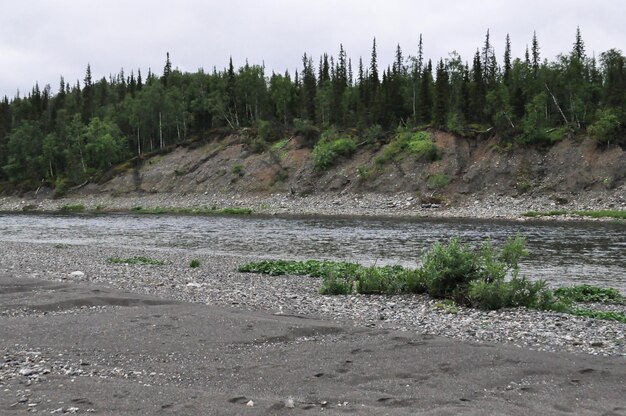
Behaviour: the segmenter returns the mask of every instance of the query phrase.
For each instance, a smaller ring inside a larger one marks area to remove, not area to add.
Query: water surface
[[[270,258],[321,259],[345,260],[363,263],[416,265],[420,256],[436,242],[444,242],[455,236],[475,246],[490,238],[495,246],[518,234],[526,237],[530,256],[523,261],[522,273],[529,277],[546,279],[553,285],[584,283],[612,286],[626,293],[626,225],[621,223],[577,222],[557,223],[446,219],[405,219],[290,217],[231,217],[215,216],[208,217],[169,215],[68,215],[46,214],[0,214],[0,241],[86,244],[119,247],[141,247],[179,249],[193,252],[197,255],[212,253],[261,256]]]

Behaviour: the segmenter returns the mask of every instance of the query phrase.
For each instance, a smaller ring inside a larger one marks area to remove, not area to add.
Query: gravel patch
[[[491,343],[504,343],[542,351],[563,351],[606,356],[626,356],[626,324],[521,308],[487,312],[463,307],[453,310],[426,296],[416,295],[384,296],[322,296],[318,292],[321,282],[316,278],[292,276],[272,276],[238,273],[237,266],[253,259],[244,256],[200,255],[201,267],[189,268],[190,259],[199,257],[181,250],[134,250],[93,246],[57,246],[50,244],[2,243],[0,245],[1,259],[0,272],[19,277],[90,283],[140,294],[152,294],[162,298],[224,306],[241,309],[269,311],[276,314],[321,318],[362,326],[398,329],[416,333],[437,335],[465,341]],[[165,265],[129,265],[108,263],[106,258],[144,256],[164,261]],[[42,312],[13,310],[6,305],[1,315],[7,317]],[[98,313],[103,307],[84,307],[58,313]],[[610,305],[611,310],[626,312],[625,305]],[[26,360],[25,364],[22,368],[33,368]]]
[[[274,215],[305,215],[411,217],[483,218],[528,220],[522,215],[529,211],[563,210],[568,212],[586,210],[626,210],[626,186],[622,189],[582,193],[565,197],[557,195],[522,195],[517,197],[492,193],[464,197],[462,201],[439,204],[423,203],[412,193],[388,194],[319,194],[307,196],[300,196],[293,194],[246,195],[224,194],[181,194],[169,193],[131,194],[119,196],[105,195],[78,195],[57,199],[33,196],[23,198],[12,196],[0,197],[0,211],[56,211],[67,205],[82,205],[88,210],[112,211],[119,210],[129,210],[136,207],[151,208],[216,208],[239,207],[251,208],[254,213]],[[580,216],[563,216],[547,217],[551,220],[581,220]]]

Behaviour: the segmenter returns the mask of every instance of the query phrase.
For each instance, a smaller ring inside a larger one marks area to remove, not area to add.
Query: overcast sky
[[[166,52],[170,52],[173,66],[185,71],[226,67],[231,54],[236,66],[242,65],[247,57],[250,63],[265,63],[269,74],[272,69],[278,72],[300,68],[302,55],[305,51],[317,59],[324,51],[336,56],[342,42],[356,70],[359,56],[368,64],[373,37],[377,39],[379,64],[385,67],[391,62],[398,42],[405,55],[416,55],[419,33],[423,33],[425,57],[435,60],[456,49],[464,60],[470,61],[475,50],[482,45],[488,28],[500,63],[507,32],[511,35],[513,55],[522,57],[536,29],[543,58],[553,59],[558,53],[571,51],[576,26],[580,26],[587,51],[599,53],[610,48],[626,49],[626,32],[624,24],[626,2],[619,0],[532,0],[516,1],[494,0],[438,0],[434,1],[388,0],[382,1],[360,0],[180,0],[174,1],[120,0],[3,0],[0,15],[0,96],[14,96],[17,90],[26,95],[37,81],[41,87],[48,83],[56,90],[61,74],[69,82],[83,81],[87,63],[91,64],[94,79],[115,74],[123,67],[127,75],[140,67],[145,77],[148,67],[158,74],[162,73]]]

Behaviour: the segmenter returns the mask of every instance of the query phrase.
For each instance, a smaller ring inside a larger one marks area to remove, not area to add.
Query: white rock
[[[19,374],[23,376],[28,376],[36,373],[37,372],[35,369],[29,368],[23,368],[19,370]]]
[[[293,409],[295,406],[294,399],[292,397],[288,397],[285,401],[285,407],[288,408]]]
[[[254,401],[251,400],[247,402],[246,406],[249,407],[254,407]]]
[[[70,275],[68,276],[76,278],[84,277],[85,275],[85,273],[81,271],[74,271],[68,274]]]
[[[195,282],[190,282],[189,284],[188,282],[186,286],[192,288],[198,288],[202,287],[202,284]]]

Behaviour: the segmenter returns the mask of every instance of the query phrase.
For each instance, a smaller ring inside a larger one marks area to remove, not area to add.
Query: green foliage
[[[626,211],[620,210],[601,210],[597,211],[576,211],[574,212],[576,215],[595,218],[609,218],[622,219],[626,220]]]
[[[610,109],[605,109],[601,110],[598,110],[597,121],[588,127],[588,131],[591,136],[600,143],[605,143],[609,144],[616,141],[621,127],[621,124],[614,110]]]
[[[568,135],[584,131],[587,125],[589,134],[601,143],[622,145],[624,138],[626,87],[626,59],[620,50],[613,49],[600,53],[599,62],[585,55],[582,38],[577,33],[575,52],[561,54],[553,62],[541,61],[536,35],[527,60],[512,57],[508,38],[502,77],[498,76],[498,65],[489,40],[473,60],[453,52],[445,60],[435,59],[436,68],[419,58],[406,60],[399,47],[396,51],[396,60],[389,70],[379,72],[375,46],[368,69],[361,65],[351,80],[348,57],[342,47],[336,59],[324,53],[317,69],[313,57],[304,54],[298,75],[267,73],[265,66],[246,63],[238,68],[231,61],[223,70],[182,72],[167,58],[163,76],[119,72],[108,77],[93,76],[89,67],[82,85],[69,85],[62,79],[55,96],[48,88],[35,87],[20,96],[0,100],[0,182],[8,182],[13,190],[27,190],[64,177],[68,188],[91,178],[97,180],[112,174],[111,167],[129,158],[165,152],[179,145],[196,146],[206,140],[242,131],[246,151],[263,152],[290,127],[310,148],[318,141],[321,128],[333,125],[341,129],[358,126],[365,143],[373,145],[380,143],[388,131],[399,124],[444,127],[453,132],[482,139],[495,134],[503,138],[516,137],[522,145],[550,145]],[[405,128],[386,147],[377,163],[384,164],[410,154],[421,160],[434,160],[439,155],[432,140],[414,140]]]
[[[381,165],[389,162],[393,160],[400,160],[408,154],[412,155],[417,159],[431,161],[436,160],[438,156],[438,150],[432,139],[432,135],[424,131],[413,132],[406,130],[400,130],[391,142],[385,148],[382,155],[375,160],[375,163]]]
[[[586,302],[609,303],[626,303],[626,298],[617,289],[598,287],[584,284],[568,287],[563,287],[555,289],[554,292],[555,297],[563,301],[574,302]]]
[[[481,309],[490,310],[499,309],[507,307],[517,307],[522,306],[530,308],[537,308],[541,303],[542,293],[548,289],[545,281],[531,281],[523,277],[517,277],[515,276],[508,281],[500,279],[489,282],[485,280],[479,280],[471,282],[468,293],[471,304]]]
[[[561,210],[551,210],[549,211],[529,211],[522,214],[523,216],[532,218],[536,217],[547,216],[558,216],[567,215],[567,211]]]
[[[167,264],[163,261],[142,256],[135,256],[128,258],[123,258],[111,257],[107,259],[107,262],[114,264],[137,265],[163,265]]]
[[[67,189],[67,182],[65,178],[58,177],[55,182],[54,193],[54,197],[57,198],[64,196]]]
[[[434,306],[448,313],[458,313],[457,304],[471,306],[486,310],[514,307],[524,307],[566,313],[594,318],[626,322],[626,315],[620,312],[605,312],[575,307],[574,302],[595,302],[626,303],[625,297],[615,289],[601,288],[586,285],[549,290],[545,281],[532,281],[519,275],[519,262],[527,253],[524,239],[517,236],[510,239],[499,249],[495,248],[487,240],[478,251],[454,238],[446,244],[437,243],[423,258],[421,268],[410,269],[399,266],[366,267],[353,263],[309,260],[305,261],[281,260],[267,260],[241,265],[237,271],[281,275],[305,275],[322,278],[320,293],[325,295],[370,294],[383,294],[392,295],[410,293],[424,293],[442,300]]]
[[[598,218],[603,218],[626,219],[626,211],[618,210],[609,210],[587,211],[576,211],[570,212],[563,210],[552,210],[548,211],[529,211],[521,215],[528,217],[554,216],[571,215],[576,215],[585,217]]]
[[[189,266],[191,268],[196,268],[200,267],[201,263],[198,259],[192,259]]]
[[[73,205],[64,205],[58,209],[62,212],[84,212],[85,210],[85,206],[81,204],[77,204]]]
[[[383,128],[379,124],[375,124],[365,129],[361,134],[361,138],[368,143],[374,143],[383,138],[384,134]]]
[[[293,120],[294,126],[294,132],[295,134],[303,137],[310,143],[314,142],[320,135],[320,130],[309,120],[296,119]]]
[[[441,189],[448,185],[450,182],[450,178],[445,174],[444,174],[438,173],[440,174],[435,174],[430,176],[427,181],[429,188],[434,189]]]
[[[320,140],[314,147],[312,154],[315,167],[320,170],[326,170],[335,164],[340,157],[346,157],[352,155],[356,150],[356,143],[353,138],[347,138],[325,139]]]
[[[236,164],[232,166],[231,171],[232,174],[240,177],[244,175],[244,170],[243,165],[239,164]]]
[[[586,317],[596,319],[615,321],[626,323],[626,314],[622,312],[610,311],[602,311],[592,310],[584,308],[575,308],[567,313],[569,313],[578,316]]]
[[[314,277],[322,277],[332,273],[346,275],[348,274],[353,275],[361,266],[354,263],[310,260],[306,261],[282,260],[265,260],[258,262],[253,262],[242,265],[238,268],[238,272],[262,273],[274,276],[287,274],[292,275],[308,275]]]
[[[205,216],[226,214],[233,215],[249,215],[253,213],[252,209],[243,207],[231,207],[219,208],[215,207],[207,208],[202,207],[198,208],[168,208],[164,207],[146,208],[139,206],[131,208],[131,212],[141,214],[148,214],[152,215],[159,214],[171,214],[194,215],[207,215]]]

